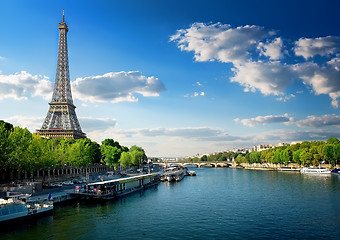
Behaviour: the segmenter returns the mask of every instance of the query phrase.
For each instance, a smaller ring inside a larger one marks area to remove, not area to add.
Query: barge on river
[[[117,179],[98,182],[92,183],[85,185],[83,189],[76,188],[74,193],[70,193],[75,197],[86,199],[112,199],[134,192],[145,189],[154,185],[158,184],[158,173],[153,173],[151,174],[146,174],[124,178]]]
[[[14,221],[21,220],[25,220],[33,217],[38,216],[52,212],[53,208],[53,201],[44,200],[42,201],[37,201],[27,200],[27,202],[14,198],[9,198],[7,199],[0,199],[0,224],[6,223],[10,223]]]

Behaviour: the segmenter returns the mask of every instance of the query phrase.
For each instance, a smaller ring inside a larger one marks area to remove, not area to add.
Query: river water
[[[101,203],[75,202],[56,207],[53,214],[18,226],[14,226],[0,232],[0,239],[82,239],[191,239],[334,239],[340,235],[340,176],[325,176],[305,175],[294,172],[261,171],[240,169],[204,168],[206,169],[194,169],[197,173],[197,177],[187,177],[177,183],[162,183],[145,191],[135,193],[120,199]]]

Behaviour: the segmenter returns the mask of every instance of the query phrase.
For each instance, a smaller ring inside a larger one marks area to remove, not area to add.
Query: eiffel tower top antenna
[[[64,17],[64,8],[63,10],[63,21],[61,22],[65,22]]]

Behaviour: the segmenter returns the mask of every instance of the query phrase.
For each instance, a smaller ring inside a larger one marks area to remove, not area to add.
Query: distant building
[[[257,152],[269,149],[274,148],[274,146],[270,144],[265,145],[263,144],[255,146],[252,147],[252,151],[257,151]]]
[[[304,141],[294,141],[290,143],[290,145],[294,145],[299,143],[300,144]]]
[[[245,154],[249,152],[249,149],[247,149],[243,147],[239,148],[235,148],[231,151],[235,153],[240,153]]]

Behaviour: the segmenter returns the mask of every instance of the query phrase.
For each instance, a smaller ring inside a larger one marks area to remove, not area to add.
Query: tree
[[[287,163],[291,162],[292,158],[292,154],[290,150],[286,151],[288,150],[283,150],[285,151],[282,151],[281,159],[284,164],[289,164]]]
[[[307,141],[303,141],[300,146],[300,149],[309,149],[311,144],[309,144],[311,143]]]
[[[121,150],[116,147],[114,147],[110,145],[101,145],[101,149],[102,159],[104,160],[105,164],[111,167],[115,166],[117,165],[120,158],[121,152]]]
[[[294,151],[293,154],[293,162],[297,163],[297,164],[301,165],[301,161],[300,157],[301,153],[301,150],[296,150],[298,151]]]
[[[304,166],[308,166],[312,164],[313,156],[314,155],[307,150],[303,150],[300,155],[300,159],[301,161]]]
[[[333,150],[334,148],[334,153],[333,155],[335,163],[336,165],[337,163],[340,159],[340,144],[336,144],[338,145],[334,145]]]
[[[274,152],[274,156],[273,158],[274,162],[272,162],[277,164],[278,163],[282,163],[282,156],[281,158],[282,154],[282,151],[281,150],[277,150]]]
[[[237,156],[235,160],[236,163],[238,164],[242,163],[246,163],[247,161],[245,157],[241,154],[237,155]]]
[[[326,145],[324,148],[324,153],[325,159],[326,161],[334,166],[335,162],[334,159],[335,161],[334,156],[334,145]]]
[[[130,166],[132,164],[131,157],[130,153],[126,152],[122,152],[121,155],[119,162],[120,162],[121,166],[125,167],[126,168]]]
[[[147,159],[147,158],[143,149],[144,148],[138,147],[135,145],[131,147],[130,150],[132,164],[137,166]]]
[[[335,145],[340,144],[340,143],[339,139],[338,139],[334,137],[331,137],[333,138],[329,138],[327,141],[327,144],[330,144]]]
[[[9,156],[10,152],[9,149],[10,145],[9,138],[10,131],[14,130],[12,125],[1,120],[0,121],[0,170],[4,170],[8,167],[9,161]]]
[[[23,129],[19,127],[15,127],[10,133],[8,138],[9,140],[9,168],[13,170],[18,170],[22,171],[26,170],[30,170],[30,165],[28,156],[27,151],[28,148],[31,143],[32,135],[27,129],[28,128]]]
[[[208,161],[208,159],[207,155],[203,155],[201,158],[201,161]]]

